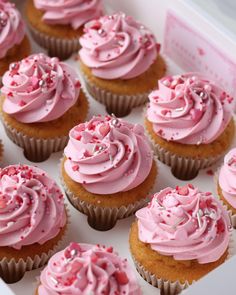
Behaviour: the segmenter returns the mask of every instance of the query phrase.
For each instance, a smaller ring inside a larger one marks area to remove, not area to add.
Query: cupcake
[[[160,44],[157,44],[154,35],[145,27],[130,16],[120,13],[102,17],[98,20],[93,20],[85,25],[85,34],[79,39],[82,47],[79,53],[81,70],[86,82],[87,89],[94,98],[106,106],[108,112],[120,117],[126,115],[135,107],[144,104],[147,100],[148,94],[156,85],[156,81],[164,75],[166,69],[165,62],[159,54]]]
[[[125,259],[120,258],[117,253],[114,253],[112,247],[107,247],[98,245],[80,244],[73,242],[62,251],[58,252],[49,260],[48,264],[42,272],[40,278],[40,283],[34,295],[48,295],[71,294],[75,294],[86,295],[90,294],[97,295],[114,295],[118,294],[133,295],[141,295],[141,291],[136,279],[134,272]]]
[[[22,165],[12,165],[4,168],[0,172],[0,267],[0,277],[8,283],[12,283],[19,280],[23,277],[25,272],[43,266],[55,251],[65,232],[66,226],[66,212],[63,200],[63,195],[57,185],[45,172],[38,168],[32,166]]]
[[[147,139],[144,134],[144,128],[138,124],[132,124],[114,117],[108,116],[103,117],[98,116],[93,118],[89,121],[78,125],[71,130],[69,134],[70,139],[64,151],[65,156],[62,161],[62,182],[66,193],[69,200],[76,209],[88,216],[88,222],[90,226],[98,230],[107,230],[112,228],[118,219],[124,218],[132,215],[135,211],[143,206],[147,199],[147,195],[153,187],[157,173],[156,163],[153,158],[151,148]]]
[[[68,58],[71,54],[79,49],[79,37],[82,36],[84,24],[92,19],[100,17],[102,13],[102,0],[95,0],[91,1],[77,0],[66,1],[62,0],[28,0],[26,6],[26,16],[28,20],[28,24],[33,38],[39,45],[47,49],[50,56],[56,56],[62,59]]]
[[[210,166],[216,162],[228,149],[234,137],[234,129],[233,110],[234,100],[219,87],[215,83],[198,73],[189,73],[179,76],[165,77],[158,82],[158,89],[152,92],[149,97],[150,101],[145,116],[145,123],[147,131],[153,143],[154,148],[159,160],[171,167],[172,172],[177,178],[185,180],[192,179],[198,174],[199,170]]]
[[[48,158],[51,153],[59,151],[63,149],[67,143],[69,130],[75,125],[85,120],[88,109],[88,103],[86,98],[82,91],[80,91],[81,86],[79,81],[75,72],[71,67],[55,58],[50,58],[41,53],[32,55],[19,62],[11,64],[9,70],[3,75],[3,86],[1,90],[2,95],[1,98],[0,108],[2,120],[7,134],[11,140],[24,149],[25,156],[32,161],[42,161]]]
[[[190,184],[182,187],[167,188],[155,194],[147,207],[136,212],[137,220],[133,223],[130,233],[130,249],[137,269],[141,276],[151,284],[156,287],[161,288],[164,294],[176,294],[220,265],[226,260],[229,252],[230,230],[230,220],[227,212],[218,200],[214,198],[210,192],[202,192],[195,188]]]
[[[227,206],[227,209],[231,211],[231,219],[233,227],[236,228],[236,148],[234,148],[228,152],[229,153],[225,155],[224,162],[218,173],[217,186],[218,194],[220,198],[221,201],[223,201],[223,204]]]
[[[30,54],[31,49],[29,41],[25,33],[25,25],[19,11],[15,8],[15,4],[11,3],[7,1],[1,1],[0,4],[0,76],[2,76],[8,68],[11,63],[23,58]]]

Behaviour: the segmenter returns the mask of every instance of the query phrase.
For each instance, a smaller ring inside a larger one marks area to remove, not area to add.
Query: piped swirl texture
[[[147,138],[144,133],[144,128],[138,124],[132,124],[120,119],[110,116],[102,117],[98,116],[92,118],[89,122],[83,123],[73,128],[69,134],[69,141],[64,151],[66,158],[67,158],[64,165],[66,173],[76,182],[82,184],[87,191],[98,194],[111,194],[130,190],[143,182],[149,174],[152,166],[153,156],[150,145]]]
[[[167,188],[154,195],[148,206],[137,211],[136,215],[138,219],[138,234],[141,241],[149,244],[152,249],[165,256],[172,256],[176,260],[196,260],[201,264],[213,262],[219,259],[228,248],[230,236],[230,222],[228,214],[219,201],[213,197],[210,192],[201,192],[190,184],[183,187]]]
[[[94,76],[105,79],[130,79],[138,76],[145,72],[153,63],[156,60],[160,47],[156,42],[154,35],[145,27],[130,16],[127,16],[122,13],[117,13],[112,15],[102,17],[98,20],[91,21],[85,25],[85,34],[80,39],[80,41],[82,48],[79,52],[80,58],[83,63],[91,69]]]
[[[40,169],[32,166],[22,165],[12,165],[5,168],[0,171],[0,247],[7,246],[19,249],[23,246],[31,245],[37,243],[42,244],[54,238],[66,224],[66,217],[63,196],[59,188],[54,181],[50,178]]]
[[[46,122],[54,120],[60,117],[71,107],[76,103],[80,92],[80,83],[74,70],[67,64],[59,61],[58,58],[51,58],[42,53],[32,55],[18,62],[11,64],[9,70],[4,75],[2,80],[3,86],[0,90],[5,97],[3,105],[3,111],[12,116],[18,121],[24,123]]]
[[[199,73],[189,73],[179,76],[172,76],[161,79],[158,83],[158,89],[152,92],[149,96],[150,102],[147,111],[147,118],[153,125],[154,132],[165,140],[172,141],[184,144],[208,144],[212,142],[222,134],[232,117],[232,113],[234,106],[234,99],[213,82]]]
[[[106,248],[105,246],[82,244],[78,244],[73,242],[64,250],[55,254],[49,261],[48,266],[42,271],[40,279],[41,283],[38,289],[38,295],[57,295],[61,294],[74,295],[86,295],[90,294],[99,295],[112,295],[116,294],[133,295],[141,295],[141,291],[138,285],[134,274],[126,259],[122,260],[115,252],[114,254],[112,247]]]
[[[0,58],[4,58],[6,55],[8,50],[12,48],[15,45],[19,45],[22,41],[25,35],[25,25],[19,11],[15,8],[15,4],[3,1],[0,1]]]
[[[102,15],[102,0],[90,0],[86,1],[82,0],[34,0],[35,7],[40,10],[44,12],[42,19],[45,23],[52,25],[57,25],[55,24],[64,25],[70,25],[75,30],[79,28],[87,22],[92,19],[96,19]]]

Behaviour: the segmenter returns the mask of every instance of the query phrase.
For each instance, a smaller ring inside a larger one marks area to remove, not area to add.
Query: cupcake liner
[[[30,137],[20,132],[8,125],[6,121],[2,120],[6,133],[11,140],[16,144],[22,148],[23,148],[25,157],[29,160],[35,162],[41,162],[49,158],[49,157],[52,153],[57,152],[63,150],[66,145],[68,141],[68,136],[64,136],[55,138],[43,139],[38,138]]]
[[[215,157],[211,157],[203,159],[185,157],[174,154],[164,148],[160,145],[156,143],[153,139],[151,135],[145,127],[145,132],[151,143],[153,148],[154,152],[159,160],[165,164],[171,167],[171,171],[173,175],[177,178],[181,180],[190,180],[194,178],[198,175],[199,170],[207,168],[211,166],[217,162],[222,156],[222,154]],[[146,106],[143,111],[143,121],[146,117]]]
[[[187,157],[183,157],[172,153],[159,145],[152,140],[151,140],[155,152],[159,160],[165,164],[171,167],[171,171],[174,176],[179,179],[184,180],[190,180],[196,177],[199,171],[199,170],[204,169],[211,166],[220,159],[222,155],[217,156],[204,159],[191,158]]]
[[[184,289],[188,288],[191,284],[189,284],[187,280],[183,283],[182,284],[179,280],[173,282],[168,280],[165,280],[161,278],[159,278],[155,275],[145,269],[141,264],[137,262],[137,261],[132,254],[132,258],[134,262],[136,269],[143,279],[153,286],[158,288],[162,290],[161,294],[165,294],[172,295],[181,293]],[[226,259],[227,260],[231,258],[235,253],[234,243],[232,235],[231,234],[228,250],[228,255]],[[194,281],[193,280],[192,284],[196,282]]]
[[[42,47],[47,49],[50,56],[54,57],[55,56],[60,58],[61,59],[66,59],[70,57],[74,52],[78,51],[80,47],[79,38],[69,39],[62,39],[50,36],[42,33],[33,28],[30,24],[28,24],[32,37],[36,43],[37,43]]]
[[[81,200],[77,197],[71,192],[69,190],[65,183],[62,180],[62,185],[69,200],[72,205],[83,214],[87,215],[89,225],[93,228],[98,230],[105,231],[110,229],[114,227],[118,219],[122,219],[128,217],[132,215],[139,209],[143,207],[148,201],[149,197],[136,202],[127,206],[122,206],[118,208],[109,208],[96,206],[87,202]]]
[[[144,93],[132,95],[122,95],[110,92],[102,89],[96,86],[90,82],[88,77],[83,74],[84,79],[86,88],[90,95],[96,100],[106,106],[106,108],[107,112],[111,114],[113,113],[114,114],[118,117],[123,117],[129,114],[134,107],[137,107],[142,105],[146,103],[148,99],[148,93]]]
[[[26,259],[21,258],[18,260],[12,258],[9,260],[6,258],[1,259],[0,262],[0,277],[7,283],[14,283],[18,281],[23,278],[24,274],[28,271],[39,268],[45,265],[51,256],[53,256],[62,246],[63,241],[67,233],[69,224],[70,224],[70,218],[69,211],[66,204],[65,208],[67,212],[67,223],[65,231],[61,238],[55,246],[47,252],[44,252],[39,255],[36,255],[33,257],[28,256]]]
[[[180,293],[182,290],[186,289],[189,285],[190,284],[186,281],[185,283],[181,283],[178,281],[173,282],[159,278],[152,274],[148,271],[140,264],[133,258],[133,260],[136,268],[138,272],[144,280],[146,280],[149,284],[162,290],[162,293],[160,294],[165,294],[172,295]]]
[[[122,206],[118,208],[114,207],[113,208],[96,206],[85,201],[81,200],[70,191],[66,185],[61,174],[61,182],[68,199],[72,205],[76,209],[82,213],[87,215],[88,223],[91,227],[97,230],[104,231],[108,230],[114,227],[117,221],[117,220],[125,218],[130,216],[134,214],[138,210],[146,205],[149,199],[153,192],[153,187],[151,188],[146,197],[138,201],[127,206]],[[62,163],[62,158],[60,164],[60,170]],[[156,163],[157,166],[157,160]],[[153,185],[154,186],[155,182]]]

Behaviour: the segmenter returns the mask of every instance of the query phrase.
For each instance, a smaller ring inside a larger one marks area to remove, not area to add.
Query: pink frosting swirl
[[[61,62],[56,58],[50,58],[42,53],[32,55],[19,62],[10,65],[10,69],[4,75],[2,80],[3,84],[1,91],[6,97],[4,101],[3,108],[4,112],[13,116],[16,120],[24,123],[45,122],[54,120],[60,117],[71,107],[76,103],[80,90],[80,83],[77,78],[76,72],[71,67],[65,63]]]
[[[210,192],[203,193],[191,185],[187,185],[183,187],[175,187],[177,189],[167,188],[154,195],[148,207],[140,209],[136,214],[138,221],[139,238],[142,242],[150,244],[151,248],[163,255],[169,256],[173,256],[175,260],[190,260],[197,259],[200,264],[213,262],[219,259],[227,249],[230,237],[230,222],[228,214],[219,201],[213,197]]]
[[[147,119],[153,124],[153,128],[156,133],[163,138],[169,141],[173,141],[185,144],[207,144],[213,142],[225,129],[232,117],[233,103],[233,98],[228,95],[219,87],[215,83],[198,73],[189,73],[179,76],[165,77],[158,82],[158,90],[153,91],[149,96],[150,102],[147,112]]]
[[[96,19],[102,15],[102,0],[91,0],[87,1],[81,0],[56,0],[58,1],[52,0],[34,0],[35,6],[36,8],[44,11],[43,20],[45,23],[54,25],[55,24],[67,25],[67,24],[71,25],[73,29],[77,29],[87,22],[92,19]]]
[[[115,252],[114,254],[112,247],[107,248],[104,246],[72,243],[64,250],[57,253],[50,259],[48,264],[41,274],[40,279],[41,283],[38,290],[39,295],[57,295],[61,294],[76,295],[86,295],[90,294],[99,295],[103,294],[106,295],[122,294],[131,295],[141,295],[140,287],[138,285],[134,274],[126,259],[122,260]]]
[[[225,155],[224,162],[220,170],[219,177],[219,185],[222,191],[222,193],[224,197],[229,203],[233,208],[236,208],[236,148],[235,148],[229,151],[229,153]]]
[[[25,25],[23,21],[19,11],[15,8],[15,5],[6,1],[0,1],[0,58],[2,58],[6,55],[7,51],[15,45],[17,45],[21,43],[24,37],[25,33]]]
[[[106,79],[114,79],[119,78],[126,79],[130,79],[140,75],[150,67],[156,58],[160,47],[156,45],[156,41],[154,35],[150,33],[150,31],[141,24],[133,19],[133,18],[122,13],[118,13],[113,15],[101,17],[99,20],[91,21],[85,25],[85,34],[80,39],[82,49],[78,52],[83,63],[93,70],[91,71],[95,76]]]
[[[127,191],[141,184],[147,177],[152,167],[153,157],[149,143],[144,133],[144,128],[138,124],[134,125],[125,121],[109,116],[103,117],[99,116],[92,118],[89,122],[83,123],[73,128],[69,134],[70,139],[68,144],[64,151],[67,158],[65,162],[65,169],[68,175],[75,181],[83,185],[88,192],[99,194],[112,194],[118,192]]]
[[[33,243],[43,244],[56,236],[59,232],[66,222],[65,208],[64,207],[63,196],[59,188],[54,181],[47,176],[41,169],[32,166],[20,165],[12,165],[5,168],[0,171],[0,246],[7,246],[19,249],[23,246],[35,244]]]

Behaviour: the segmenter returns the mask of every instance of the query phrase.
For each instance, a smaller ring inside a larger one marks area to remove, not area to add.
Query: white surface
[[[223,294],[232,295],[236,293],[235,290],[235,272],[236,258],[235,256],[229,260],[222,265],[213,272],[209,273],[209,275],[203,278],[196,284],[195,284],[190,288],[183,292],[183,295],[204,295],[209,294],[213,295]]]
[[[0,288],[1,294],[8,295],[14,295],[12,291],[7,284],[6,285],[2,279],[0,279]]]
[[[64,242],[64,247],[71,241],[84,242],[88,243],[112,245],[117,252],[123,257],[126,257],[135,270],[129,252],[128,237],[130,225],[135,218],[132,217],[119,221],[113,229],[107,232],[102,232],[96,231],[89,227],[86,220],[86,216],[78,212],[69,204],[71,219],[71,223],[68,234]],[[164,19],[166,7],[172,2],[169,0],[164,1],[158,0],[149,0],[147,5],[142,5],[148,2],[141,0],[130,0],[110,1],[107,3],[112,4],[114,9],[123,10],[137,17],[149,26],[156,34],[161,42],[163,37]],[[3,164],[6,165],[18,163],[33,164],[25,159],[21,149],[12,143],[7,137],[1,125],[0,126],[0,136],[4,143],[4,160]],[[16,295],[30,295],[34,293],[36,283],[36,277],[40,275],[40,269],[38,269],[27,273],[21,281],[15,284],[9,285]],[[160,163],[158,179],[156,186],[156,191],[169,186],[173,186],[180,185],[185,183],[174,178],[170,172],[168,167]],[[63,153],[52,154],[49,160],[37,165],[46,171],[53,178],[59,183],[59,176],[58,163]],[[205,171],[201,171],[199,175],[192,183],[201,189],[214,192],[214,188],[213,177],[208,175]],[[137,274],[138,279],[144,294],[153,295],[158,295],[160,291],[147,283]],[[98,113],[103,114],[105,113],[104,107],[90,98],[90,109],[89,118],[93,115]],[[141,122],[141,116],[142,108],[137,108],[126,118],[132,122]],[[176,73],[177,69],[169,63],[169,72]],[[226,286],[225,289],[226,294],[236,294],[236,288],[227,293]],[[227,268],[224,272],[225,275],[232,270]],[[4,291],[0,289],[0,295],[6,295]],[[72,58],[69,62],[77,67]],[[215,291],[208,294],[220,294]],[[208,280],[207,286],[212,283]],[[35,45],[35,51],[39,50]],[[214,285],[214,274],[212,286]],[[187,293],[191,291],[190,287]],[[22,1],[17,2],[22,4]]]
[[[236,42],[236,20],[235,16],[236,8],[236,1],[234,0],[207,0],[209,1],[201,0],[185,0],[186,2],[188,1],[193,4],[197,8],[201,10],[201,14],[203,14],[211,20],[214,24],[216,26]]]

